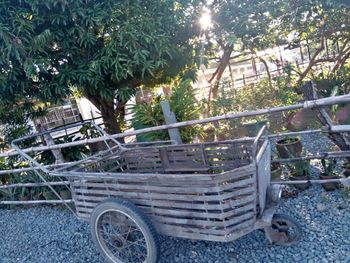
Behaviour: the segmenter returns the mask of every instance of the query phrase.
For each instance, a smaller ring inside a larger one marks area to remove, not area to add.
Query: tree
[[[230,63],[230,59],[234,58],[233,52],[237,52],[241,55],[249,55],[260,60],[265,66],[268,72],[268,66],[264,58],[257,56],[257,51],[276,46],[285,45],[294,48],[307,42],[312,46],[310,62],[305,68],[295,70],[299,86],[303,81],[313,70],[319,64],[330,62],[334,63],[332,73],[343,66],[350,56],[349,27],[350,23],[348,14],[350,10],[348,1],[340,0],[327,1],[321,0],[301,1],[291,1],[279,0],[275,1],[257,0],[252,1],[242,0],[225,0],[223,1],[212,1],[208,8],[211,12],[213,19],[213,26],[206,34],[209,40],[213,43],[209,48],[216,47],[211,54],[215,57],[220,53],[218,67],[208,81],[213,87],[213,97],[217,95],[218,84],[225,69]],[[336,55],[325,54],[331,45],[338,45]],[[271,76],[269,76],[271,86]]]
[[[212,91],[213,98],[217,98],[219,82],[225,69],[229,66],[233,52],[241,54],[257,56],[255,51],[274,45],[270,36],[270,27],[274,19],[274,16],[278,7],[274,1],[260,0],[226,0],[224,1],[212,1],[208,8],[211,12],[213,19],[213,25],[210,30],[206,32],[207,39],[213,44],[209,46],[213,55],[220,54],[219,59],[219,63],[217,68],[208,81],[213,86]],[[263,58],[258,58],[266,65],[267,65]]]
[[[294,47],[299,46],[305,42],[313,48],[308,65],[304,68],[296,72],[298,75],[297,83],[301,85],[305,78],[309,76],[313,69],[318,65],[326,63],[332,63],[331,74],[335,73],[339,68],[343,67],[350,55],[350,19],[349,15],[350,9],[350,5],[348,1],[340,0],[326,1],[322,0],[300,1],[281,1],[280,6],[280,13],[277,18],[279,22],[273,27],[275,38],[281,41],[288,42],[290,46]],[[336,45],[334,54],[330,54],[329,48]]]
[[[196,22],[198,15],[198,1],[174,1],[138,0],[121,1],[53,0],[44,1],[34,0],[0,0],[0,7],[0,92],[0,103],[27,103],[32,104],[38,101],[56,101],[76,90],[86,97],[100,110],[108,132],[117,133],[121,131],[121,120],[123,116],[125,104],[140,85],[151,85],[168,81],[172,77],[192,67],[195,45],[190,41],[200,33]]]

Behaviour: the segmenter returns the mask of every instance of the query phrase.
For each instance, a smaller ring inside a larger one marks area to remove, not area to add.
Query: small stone
[[[342,210],[347,208],[348,206],[349,205],[345,202],[344,202],[342,203],[341,203],[337,205],[337,209]]]
[[[198,256],[198,253],[195,251],[191,251],[191,258],[194,258]]]
[[[233,252],[229,252],[227,255],[229,259],[230,257],[231,261],[233,259],[237,259],[238,257],[238,255],[237,254]]]
[[[318,203],[316,207],[317,211],[319,212],[323,212],[327,210],[327,206],[321,203]]]

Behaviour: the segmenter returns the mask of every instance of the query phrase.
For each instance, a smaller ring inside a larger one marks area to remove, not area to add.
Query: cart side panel
[[[253,163],[222,174],[210,175],[190,175],[186,176],[182,175],[177,179],[175,174],[158,174],[153,177],[145,176],[144,180],[130,180],[130,174],[122,180],[120,172],[117,179],[109,178],[75,179],[72,185],[73,189],[77,213],[81,218],[88,219],[94,207],[106,198],[117,197],[126,199],[138,206],[150,217],[159,233],[171,236],[195,239],[219,241],[233,240],[245,233],[252,231],[256,218],[256,168]],[[202,178],[206,176],[210,180],[198,180],[198,176]],[[141,177],[141,174],[134,174]]]
[[[269,141],[266,140],[260,149],[257,158],[257,168],[258,190],[258,197],[260,213],[264,211],[266,205],[267,191],[268,186],[270,185],[271,177],[270,164],[271,166],[271,149]]]

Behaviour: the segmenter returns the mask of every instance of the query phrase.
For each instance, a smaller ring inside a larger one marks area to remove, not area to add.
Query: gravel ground
[[[350,262],[350,198],[349,193],[342,189],[331,192],[326,192],[319,186],[314,186],[299,194],[296,198],[283,199],[277,212],[289,214],[299,221],[303,228],[303,238],[297,245],[290,247],[269,246],[262,232],[256,231],[230,243],[221,243],[185,240],[165,237],[161,237],[162,245],[161,263],[196,263],[257,262]],[[66,210],[56,207],[42,206],[28,209],[0,209],[0,263],[25,262],[41,263],[86,262],[100,263],[104,262],[91,241],[88,224],[79,220]],[[314,152],[327,150],[330,146],[328,142],[316,136],[303,136],[303,142],[308,141],[308,151]],[[314,177],[319,171],[315,166],[313,172]]]

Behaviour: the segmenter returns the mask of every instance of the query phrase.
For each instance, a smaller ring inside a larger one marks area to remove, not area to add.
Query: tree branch
[[[298,83],[300,84],[302,81],[307,75],[312,68],[316,63],[315,62],[317,58],[318,55],[324,50],[325,46],[325,31],[324,26],[325,28],[325,23],[323,23],[321,30],[321,35],[320,39],[321,45],[316,51],[310,60],[309,64],[305,70],[301,73],[297,82]]]

